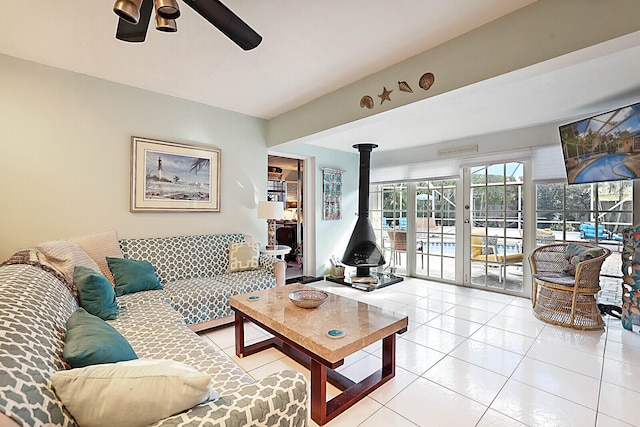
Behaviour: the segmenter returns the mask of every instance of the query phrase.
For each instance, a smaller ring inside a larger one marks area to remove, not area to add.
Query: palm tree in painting
[[[196,173],[203,168],[209,165],[210,163],[210,159],[204,158],[197,158],[192,164],[190,170],[191,171]]]

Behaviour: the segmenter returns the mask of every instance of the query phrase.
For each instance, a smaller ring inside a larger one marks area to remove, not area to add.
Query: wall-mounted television
[[[640,178],[640,102],[558,127],[559,131],[567,175],[568,183],[574,184],[633,179]]]

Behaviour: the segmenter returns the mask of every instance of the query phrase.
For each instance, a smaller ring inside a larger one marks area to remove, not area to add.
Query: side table
[[[260,254],[265,255],[274,256],[284,260],[284,256],[290,252],[291,248],[287,246],[283,245],[277,245],[275,249],[271,249],[261,248],[260,250]]]

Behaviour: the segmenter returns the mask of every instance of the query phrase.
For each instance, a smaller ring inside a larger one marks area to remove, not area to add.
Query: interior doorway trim
[[[304,225],[302,235],[302,239],[304,246],[303,276],[316,277],[316,242],[315,238],[316,234],[316,193],[315,189],[316,183],[315,168],[316,164],[315,157],[313,157],[278,151],[268,150],[268,156],[275,156],[300,160],[303,162],[302,175],[303,173],[303,184],[304,204],[303,208],[304,216]]]

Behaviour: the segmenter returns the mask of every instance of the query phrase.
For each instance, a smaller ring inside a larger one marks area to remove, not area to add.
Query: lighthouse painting
[[[134,177],[132,203],[136,203],[141,209],[132,208],[132,210],[145,210],[144,206],[148,205],[149,210],[180,210],[184,209],[197,210],[216,210],[219,198],[219,181],[220,151],[215,149],[188,146],[180,144],[134,138]]]

